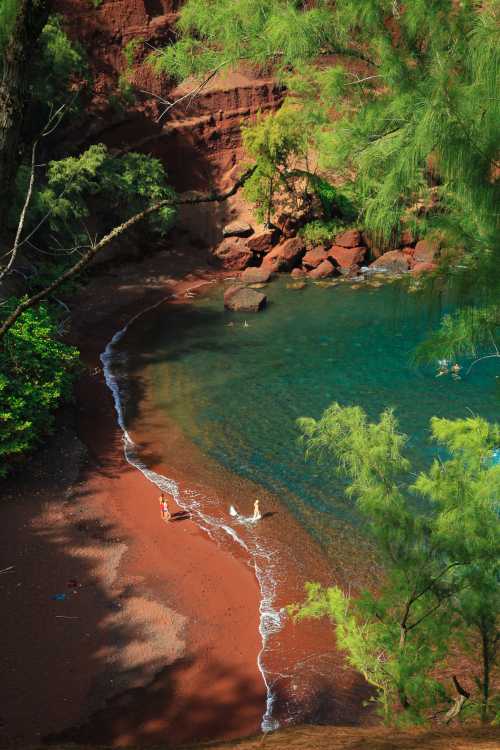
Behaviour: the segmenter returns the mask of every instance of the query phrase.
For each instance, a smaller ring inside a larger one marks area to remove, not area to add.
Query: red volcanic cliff
[[[91,119],[72,140],[84,146],[99,140],[114,148],[139,150],[161,158],[176,188],[180,190],[205,187],[209,183],[218,182],[242,158],[240,128],[241,122],[261,111],[278,108],[282,100],[282,91],[272,80],[260,78],[250,71],[217,76],[195,99],[188,99],[174,108],[158,122],[164,106],[154,95],[172,100],[189,91],[189,85],[185,84],[183,89],[175,89],[173,82],[165,76],[157,76],[144,60],[153,49],[163,46],[175,38],[174,26],[183,0],[104,0],[95,8],[90,0],[56,0],[56,10],[64,16],[65,26],[71,37],[79,41],[86,50],[94,79],[95,93]],[[133,68],[128,71],[128,80],[132,83],[135,102],[123,110],[112,105],[119,78],[127,67],[122,48],[133,39],[143,40],[138,47]]]

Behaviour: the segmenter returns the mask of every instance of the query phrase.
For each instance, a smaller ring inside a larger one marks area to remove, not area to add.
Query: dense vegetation
[[[113,157],[103,144],[92,145],[82,153],[54,159],[52,153],[61,154],[60,135],[81,114],[91,94],[91,83],[83,50],[68,39],[59,16],[49,16],[45,0],[0,0],[0,126],[1,178],[8,189],[0,197],[0,212],[2,216],[0,278],[7,282],[6,290],[20,288],[19,282],[9,286],[10,280],[25,279],[21,286],[30,295],[48,297],[49,305],[23,312],[3,336],[0,345],[0,473],[4,474],[16,457],[34,446],[53,425],[53,412],[61,400],[69,398],[77,353],[61,342],[60,307],[43,290],[66,274],[97,246],[96,234],[111,231],[130,217],[161,201],[165,204],[152,214],[149,222],[152,233],[166,233],[176,213],[173,205],[174,193],[168,185],[164,168],[158,160],[135,152]],[[16,299],[11,296],[1,301],[0,322],[4,325],[15,310],[27,304],[29,297]],[[10,118],[15,103],[17,121]]]
[[[405,452],[407,437],[399,433],[394,413],[385,411],[377,423],[370,423],[360,407],[343,408],[334,403],[318,421],[308,418],[299,420],[307,453],[327,469],[338,471],[348,479],[347,497],[355,501],[382,558],[386,577],[376,592],[361,592],[358,597],[348,596],[338,587],[323,589],[317,584],[308,584],[306,603],[291,607],[297,618],[329,616],[335,625],[337,644],[347,652],[349,662],[375,687],[378,704],[386,720],[415,723],[440,715],[448,722],[457,715],[479,715],[484,722],[500,715],[500,692],[493,690],[497,673],[500,641],[500,467],[491,460],[494,449],[500,444],[500,426],[475,417],[455,421],[435,418],[431,421],[431,437],[441,448],[428,471],[415,474]]]
[[[297,0],[189,0],[182,9],[177,43],[152,55],[155,68],[181,79],[193,74],[203,77],[215,71],[248,64],[273,74],[287,87],[287,117],[278,114],[267,124],[247,129],[246,141],[259,168],[249,195],[268,218],[274,189],[294,172],[287,167],[294,158],[303,160],[307,152],[316,154],[316,170],[332,176],[350,190],[355,189],[361,221],[382,243],[391,244],[403,229],[411,229],[421,236],[430,232],[438,232],[442,242],[463,256],[460,263],[449,263],[448,274],[462,287],[464,304],[471,304],[470,276],[474,279],[474,300],[489,308],[490,329],[495,347],[500,337],[498,250],[500,201],[500,98],[499,97],[500,45],[498,45],[499,12],[498,0],[421,0],[404,4],[393,0],[345,0],[339,4],[324,0],[307,5]],[[463,320],[448,320],[428,357],[446,356],[460,339],[463,351]],[[290,123],[302,121],[306,125],[296,140],[289,138]],[[268,145],[276,145],[276,131],[280,129],[285,152],[271,154]],[[261,142],[264,136],[274,139],[274,144]],[[327,237],[327,226],[315,228]],[[467,353],[474,353],[473,341]]]

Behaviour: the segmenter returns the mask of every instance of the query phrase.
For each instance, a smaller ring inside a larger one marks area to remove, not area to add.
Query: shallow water
[[[263,596],[261,627],[264,648],[259,661],[269,687],[269,703],[263,726],[273,727],[273,695],[286,692],[288,708],[278,711],[280,722],[294,720],[299,702],[305,701],[306,683],[314,683],[324,666],[324,653],[308,652],[299,643],[296,655],[284,654],[279,634],[285,619],[279,607],[291,599],[286,571],[292,563],[301,571],[300,586],[311,577],[320,580],[318,554],[327,553],[329,565],[334,565],[342,544],[338,529],[360,522],[350,504],[344,500],[341,481],[303,459],[295,420],[301,416],[318,417],[333,400],[345,405],[360,404],[373,419],[386,407],[394,407],[402,430],[410,436],[408,451],[417,469],[428,464],[438,449],[427,441],[430,416],[463,417],[473,413],[500,420],[498,364],[488,360],[462,381],[435,377],[435,368],[413,368],[410,359],[416,346],[454,304],[448,295],[434,296],[432,305],[412,294],[399,282],[376,288],[365,285],[354,288],[345,283],[329,287],[311,285],[302,291],[287,288],[287,280],[279,280],[267,287],[269,306],[264,313],[244,316],[223,311],[221,286],[189,305],[162,307],[136,322],[133,335],[124,339],[114,353],[114,368],[118,368],[120,357],[127,390],[124,425],[155,438],[156,460],[169,467],[177,449],[169,423],[173,421],[210,461],[211,481],[219,466],[229,485],[228,495],[243,514],[250,514],[254,495],[239,489],[237,478],[250,480],[262,489],[263,512],[270,496],[287,509],[307,533],[310,544],[280,518],[270,538],[228,516],[218,499],[199,492],[179,500],[195,511],[198,521],[210,534],[217,530],[246,549],[251,554]],[[180,498],[174,484],[156,474],[151,479]],[[196,473],[197,487],[203,486],[203,471]],[[288,680],[288,690],[279,688]]]

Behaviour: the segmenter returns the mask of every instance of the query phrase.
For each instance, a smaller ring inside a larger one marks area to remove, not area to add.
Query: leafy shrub
[[[57,340],[57,322],[54,315],[47,306],[43,305],[38,308],[26,311],[5,336],[0,354],[0,476],[8,474],[13,458],[29,451],[54,427],[54,409],[63,401],[69,399],[78,358],[78,350]],[[5,315],[18,304],[19,300],[12,298],[1,309]]]
[[[308,244],[319,245],[333,240],[336,234],[340,233],[345,227],[344,223],[337,219],[333,219],[329,220],[315,220],[308,223],[300,230],[300,234]]]

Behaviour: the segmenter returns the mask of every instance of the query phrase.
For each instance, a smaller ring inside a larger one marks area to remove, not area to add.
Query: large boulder
[[[328,251],[322,246],[317,246],[307,251],[302,260],[302,264],[305,268],[310,269],[316,268],[318,266],[324,261],[328,259],[329,255]]]
[[[356,229],[352,229],[344,232],[336,236],[334,244],[346,248],[354,248],[359,246],[363,243],[361,232]]]
[[[224,307],[229,310],[239,312],[257,312],[263,309],[267,302],[266,296],[257,290],[242,286],[231,286],[225,291],[224,298]]]
[[[367,248],[363,246],[356,246],[348,248],[342,246],[334,245],[328,252],[328,256],[341,268],[351,268],[354,266],[360,266],[363,262],[366,256]]]
[[[286,270],[290,270],[299,263],[305,252],[305,242],[299,237],[295,237],[287,240],[273,248],[270,252],[265,255],[262,265],[275,271]]]
[[[328,260],[324,260],[315,268],[311,270],[308,274],[309,278],[316,279],[323,279],[328,278],[332,276],[336,273],[336,269],[334,265]]]
[[[434,262],[439,251],[440,244],[438,240],[432,239],[425,239],[418,242],[415,247],[414,257],[415,263],[430,263]]]
[[[216,248],[212,254],[224,269],[229,270],[242,270],[246,268],[253,259],[253,254],[248,248],[245,240],[235,237],[224,239]]]
[[[240,277],[243,282],[248,283],[267,283],[270,279],[272,275],[272,268],[260,267],[249,267],[245,269],[242,273]]]
[[[260,255],[268,253],[276,243],[279,237],[279,230],[275,229],[268,229],[256,234],[255,234],[247,240],[247,247],[253,252]]]
[[[248,223],[240,221],[233,221],[223,227],[223,237],[248,237],[252,235],[254,231],[252,227]]]
[[[385,253],[377,259],[370,265],[370,269],[385,270],[394,273],[400,273],[408,271],[410,263],[407,255],[405,255],[402,251],[394,250]]]

